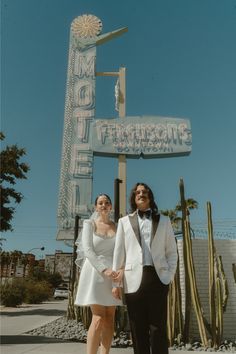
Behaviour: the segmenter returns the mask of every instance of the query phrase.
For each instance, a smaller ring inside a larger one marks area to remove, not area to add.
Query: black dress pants
[[[169,286],[162,283],[157,274],[154,267],[150,266],[144,266],[142,279],[140,287],[137,292],[128,294],[125,295],[130,324],[134,350],[134,354],[168,354],[167,324],[167,298]]]

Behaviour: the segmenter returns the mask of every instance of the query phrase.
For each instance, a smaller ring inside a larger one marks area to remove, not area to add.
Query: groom
[[[144,183],[137,183],[131,191],[130,202],[131,214],[123,217],[119,220],[114,251],[113,270],[117,270],[124,267],[124,291],[128,311],[134,350],[134,354],[168,354],[167,326],[167,299],[169,283],[173,280],[175,274],[177,262],[177,254],[176,243],[172,227],[169,218],[159,214],[151,189]],[[112,291],[115,298],[121,298],[121,290],[117,283]]]

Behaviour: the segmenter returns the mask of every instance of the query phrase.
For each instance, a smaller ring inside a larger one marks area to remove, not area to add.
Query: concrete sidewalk
[[[2,307],[0,312],[1,336],[1,354],[26,354],[24,353],[39,354],[45,353],[52,354],[86,354],[86,344],[82,343],[62,340],[54,338],[50,338],[42,336],[35,336],[24,333],[53,321],[58,318],[65,315],[67,307],[67,300],[63,301],[54,301],[36,305],[28,305],[17,308],[8,308]],[[110,352],[112,354],[132,354],[133,352],[132,348],[126,348],[122,349],[112,348]]]
[[[33,354],[40,354],[44,353],[53,354],[86,354],[86,344],[82,343],[62,340],[54,338],[50,338],[43,336],[33,336],[25,333],[35,328],[37,328],[66,314],[67,302],[65,301],[55,301],[38,305],[34,305],[18,308],[1,308],[0,314],[1,322],[1,354],[24,354],[28,353]],[[133,354],[133,348],[111,348],[110,354]],[[170,354],[188,354],[184,351],[177,351],[169,350]]]
[[[26,354],[24,353],[39,354],[45,353],[52,354],[86,354],[86,345],[82,343],[77,343],[62,341],[45,337],[24,335],[12,336],[3,336],[2,339],[1,350],[1,354]],[[132,354],[133,352],[132,348],[112,348],[110,352],[112,354]]]
[[[40,354],[44,353],[53,354],[86,354],[86,344],[83,343],[62,341],[55,339],[37,336],[20,335],[16,336],[2,336],[3,341],[1,347],[1,354],[25,354],[30,352],[30,354]],[[111,348],[110,354],[133,354],[133,348]],[[169,354],[187,354],[187,351],[174,350],[169,350]],[[218,353],[210,352],[213,354],[220,354]]]

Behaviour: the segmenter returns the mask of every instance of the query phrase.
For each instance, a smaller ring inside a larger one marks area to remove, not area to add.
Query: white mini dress
[[[95,304],[106,306],[122,306],[122,301],[114,298],[112,294],[112,280],[105,276],[102,271],[107,268],[112,268],[113,252],[115,244],[115,235],[111,237],[98,235],[94,230],[94,222],[91,220],[84,220],[82,236],[82,244],[85,257],[85,261],[82,267],[79,278],[79,282],[75,301],[75,305],[80,306],[87,306]]]

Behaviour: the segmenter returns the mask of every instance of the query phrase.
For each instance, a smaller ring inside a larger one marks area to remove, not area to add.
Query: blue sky
[[[1,0],[2,53],[1,58],[1,129],[6,136],[5,144],[16,144],[27,149],[27,155],[24,159],[31,167],[27,180],[17,183],[16,187],[26,197],[17,208],[13,224],[14,232],[8,232],[1,235],[7,239],[4,243],[4,250],[20,249],[25,252],[34,247],[45,246],[45,252],[34,250],[39,257],[51,253],[56,249],[71,251],[69,247],[56,240],[58,195],[64,112],[70,25],[74,18],[85,13],[94,14],[102,20],[104,33],[126,26],[129,32],[97,48],[97,71],[117,71],[123,64],[127,71],[127,115],[155,115],[188,118],[191,122],[193,139],[192,154],[187,157],[148,160],[136,159],[127,161],[127,191],[138,181],[144,181],[152,187],[160,209],[173,208],[179,200],[178,184],[180,177],[184,178],[186,195],[199,201],[199,209],[191,214],[193,222],[206,220],[206,202],[211,200],[214,223],[236,223],[235,193],[236,169],[236,144],[235,140],[236,128],[236,0],[151,0],[147,1],[127,0],[114,1],[36,0]],[[118,164],[116,159],[96,157],[93,187],[93,195],[104,191],[113,197],[113,181],[117,176]],[[117,113],[114,109],[114,78],[97,78],[96,89],[96,118],[117,117]]]

